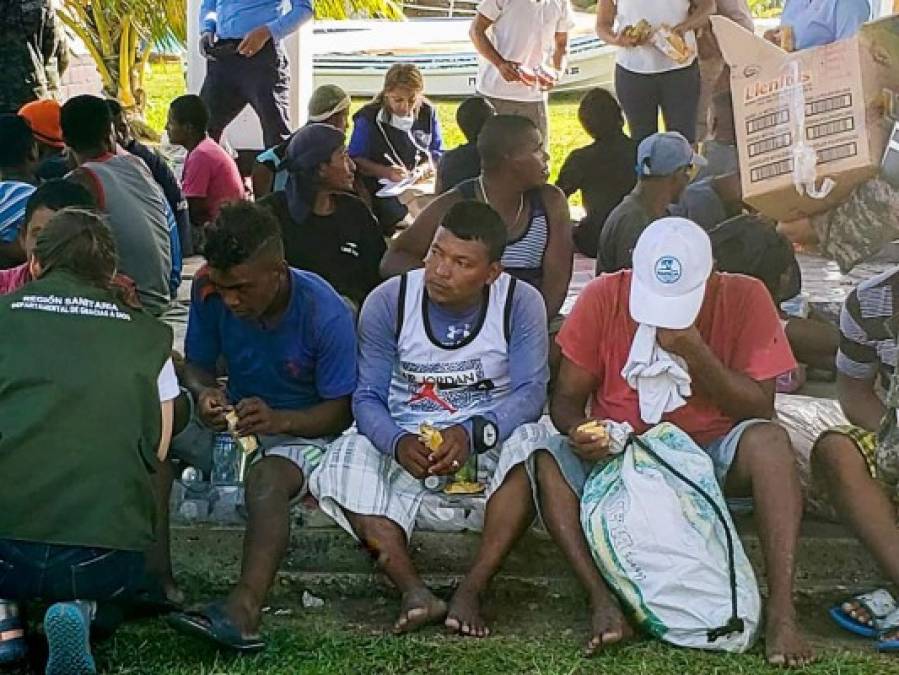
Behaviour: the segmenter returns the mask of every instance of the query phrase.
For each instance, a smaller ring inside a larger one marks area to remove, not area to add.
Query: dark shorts
[[[68,546],[0,539],[0,598],[22,602],[37,601],[50,603],[78,600],[111,601],[127,600],[145,589],[145,558],[142,552],[86,547]]]

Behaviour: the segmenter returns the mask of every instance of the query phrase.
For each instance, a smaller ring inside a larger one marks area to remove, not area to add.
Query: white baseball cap
[[[655,221],[644,230],[633,252],[633,268],[629,303],[630,313],[635,322],[668,329],[684,329],[693,325],[703,302],[707,282],[713,268],[711,240],[703,229],[687,218],[667,217]]]

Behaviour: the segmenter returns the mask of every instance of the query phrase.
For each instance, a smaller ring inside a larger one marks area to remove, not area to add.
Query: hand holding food
[[[604,423],[595,419],[589,419],[574,427],[569,433],[569,443],[577,455],[588,461],[597,461],[604,458],[609,454],[610,446],[610,436]]]
[[[639,46],[649,41],[653,33],[653,28],[647,20],[641,19],[637,24],[625,26],[620,33],[618,37],[626,41],[622,46]]]
[[[237,412],[233,409],[226,413],[225,418],[228,426],[228,430],[235,439],[244,453],[248,454],[257,450],[259,446],[258,441],[255,435],[241,436],[237,433],[237,428],[239,420]]]

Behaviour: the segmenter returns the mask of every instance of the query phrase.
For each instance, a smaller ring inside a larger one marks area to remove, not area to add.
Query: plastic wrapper
[[[827,177],[818,186],[817,167],[818,158],[817,151],[807,142],[806,125],[806,100],[803,85],[799,84],[785,89],[781,96],[787,101],[791,116],[795,124],[795,133],[794,138],[798,139],[792,150],[793,164],[793,183],[798,193],[819,200],[825,199],[836,186],[835,180]],[[801,83],[800,62],[794,59],[784,64],[784,73],[788,81]]]
[[[673,61],[679,64],[686,64],[695,55],[694,52],[682,37],[674,32],[670,26],[663,24],[653,33],[650,39],[651,44]]]

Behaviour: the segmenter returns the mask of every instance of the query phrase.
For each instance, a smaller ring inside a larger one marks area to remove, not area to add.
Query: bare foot
[[[404,593],[402,597],[400,615],[394,626],[394,632],[398,634],[411,632],[427,624],[437,622],[444,618],[447,611],[446,602],[436,597],[428,588],[422,588],[417,590]]]
[[[186,599],[184,592],[179,588],[173,578],[171,578],[161,580],[160,585],[164,596],[167,602],[179,607],[183,605]]]
[[[630,624],[624,615],[617,600],[607,593],[596,595],[591,601],[591,637],[586,646],[585,651],[586,656],[592,656],[595,652],[611,645],[623,642],[633,637],[634,632]]]
[[[254,603],[248,593],[238,585],[230,593],[225,604],[225,611],[235,627],[239,629],[244,639],[256,639],[260,636],[261,614],[261,608]]]
[[[489,636],[490,631],[480,613],[480,600],[478,592],[473,589],[468,589],[463,583],[457,590],[450,602],[448,614],[444,625],[452,632],[467,636],[481,638]]]
[[[769,618],[766,629],[766,655],[769,665],[793,668],[798,668],[812,663],[815,658],[814,651],[806,640],[793,617],[769,612]]]

